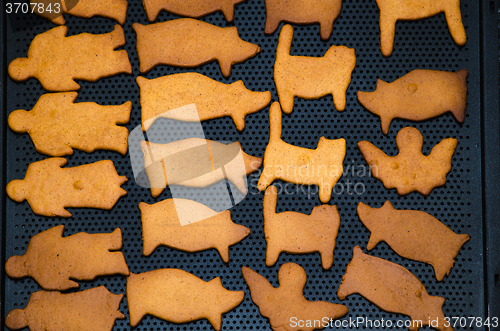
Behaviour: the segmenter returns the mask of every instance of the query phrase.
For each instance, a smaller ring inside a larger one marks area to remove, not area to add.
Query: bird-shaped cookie
[[[413,191],[417,191],[424,195],[429,195],[433,188],[446,184],[446,175],[450,172],[452,158],[458,142],[456,139],[452,138],[443,139],[441,142],[435,145],[428,156],[423,155],[422,151],[423,141],[422,135],[417,128],[407,127],[400,130],[396,137],[396,143],[399,150],[399,154],[393,157],[389,156],[371,143],[367,141],[362,141],[358,142],[358,147],[367,162],[374,177],[382,181],[386,189],[396,188],[399,195],[405,195]]]
[[[343,305],[320,301],[312,302],[307,300],[304,296],[303,291],[307,280],[307,276],[303,268],[294,263],[286,263],[279,269],[279,281],[280,285],[277,289],[271,285],[268,280],[248,267],[242,267],[242,271],[244,278],[250,289],[252,301],[259,307],[259,312],[270,320],[271,328],[276,331],[308,330],[323,329],[326,325],[317,326],[319,324],[309,326],[305,325],[298,326],[299,323],[293,323],[293,320],[300,321],[306,321],[323,320],[326,316],[327,320],[340,318],[348,313],[348,308]]]

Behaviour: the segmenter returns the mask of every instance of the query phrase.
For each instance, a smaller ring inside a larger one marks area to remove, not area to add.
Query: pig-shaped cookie
[[[132,105],[130,101],[120,105],[103,106],[93,102],[74,102],[78,96],[78,92],[65,92],[59,93],[43,94],[32,109],[28,111],[22,109],[13,111],[8,118],[9,128],[18,133],[28,132],[37,152],[51,156],[73,155],[73,148],[90,153],[96,150],[113,150],[125,155],[128,148],[128,128],[116,125],[129,123]]]
[[[130,325],[135,328],[145,315],[151,315],[175,323],[186,323],[201,319],[207,319],[211,323],[215,330],[220,330],[222,325],[222,314],[230,311],[240,304],[244,298],[244,291],[230,291],[224,288],[219,277],[207,282],[185,271],[177,269],[160,269],[138,274],[131,273],[127,280],[127,298],[130,315]]]
[[[293,37],[293,29],[291,25],[284,25],[280,33],[276,56],[276,60],[274,68],[274,78],[281,106],[284,112],[288,114],[292,112],[294,104],[294,98],[298,97],[306,99],[316,99],[329,94],[333,95],[333,101],[335,108],[339,111],[344,111],[346,104],[346,92],[351,80],[351,75],[356,63],[355,50],[344,46],[331,46],[323,57],[299,56],[290,55],[290,50]]]
[[[143,4],[149,21],[153,23],[162,9],[180,16],[185,16],[195,18],[199,18],[218,11],[222,11],[223,14],[228,22],[232,22],[234,18],[234,6],[247,0],[143,0]]]
[[[229,262],[229,246],[238,243],[250,234],[250,230],[244,226],[233,223],[231,219],[231,214],[229,210],[217,213],[208,207],[197,202],[185,199],[167,199],[152,205],[143,202],[139,204],[141,215],[143,239],[143,254],[148,257],[158,246],[163,245],[190,252],[195,252],[213,248],[218,250],[224,262]],[[195,223],[185,224],[179,218],[179,213],[185,214],[190,212],[196,215]]]
[[[464,69],[455,72],[416,69],[391,83],[378,79],[375,92],[368,92],[358,91],[357,96],[361,104],[371,112],[380,116],[383,134],[388,134],[390,123],[394,118],[398,118],[416,121],[424,121],[450,111],[460,124],[464,121],[467,104],[467,82],[468,70]]]
[[[381,37],[381,51],[384,56],[390,56],[392,53],[395,34],[395,25],[398,20],[415,20],[430,17],[442,12],[444,12],[448,26],[455,43],[461,46],[466,44],[466,33],[462,21],[460,7],[460,0],[435,0],[431,1],[427,0],[376,0],[380,13],[380,17],[379,21]]]
[[[227,145],[214,141],[197,138],[190,138],[165,144],[159,144],[142,141],[140,146],[144,154],[145,171],[148,177],[153,198],[159,196],[167,185],[174,184],[190,187],[206,187],[226,178],[234,184],[240,192],[246,194],[247,188],[245,180],[247,175],[257,170],[262,165],[262,159],[247,154],[243,151],[239,142],[232,143]]]
[[[126,50],[114,50],[119,47],[125,45],[125,38],[123,29],[120,25],[116,25],[113,31],[109,33],[93,35],[88,33],[66,36],[69,29],[65,26],[56,27],[38,35],[32,40],[27,56],[14,59],[8,66],[8,72],[11,78],[16,81],[24,81],[31,77],[37,78],[45,89],[52,92],[79,90],[81,86],[74,80],[84,80],[94,82],[101,78],[123,73],[132,74],[132,69]]]
[[[144,131],[150,127],[156,118],[161,117],[177,120],[195,122],[227,116],[231,116],[238,130],[242,131],[245,126],[245,116],[256,112],[268,105],[271,99],[270,91],[262,92],[255,92],[247,89],[241,80],[228,84],[221,83],[198,73],[191,72],[164,76],[154,79],[147,79],[143,77],[137,77],[137,83],[140,88],[141,114],[142,127]],[[184,111],[180,112],[178,108],[195,103],[198,116],[193,116],[191,112]]]
[[[454,260],[461,248],[470,238],[467,234],[457,234],[435,218],[423,211],[405,210],[396,210],[388,200],[381,208],[371,208],[362,202],[358,204],[357,212],[361,221],[370,230],[371,234],[366,250],[372,250],[380,241],[384,241],[399,255],[406,258],[430,264],[434,267],[436,279],[440,281],[449,273],[454,264]]]
[[[108,0],[104,1],[100,0],[30,0],[30,5],[34,13],[49,20],[54,23],[60,25],[66,24],[62,13],[78,17],[89,18],[96,16],[96,15],[111,18],[115,20],[122,25],[125,23],[128,5],[127,0]]]
[[[25,309],[15,309],[9,312],[5,319],[5,325],[12,330],[16,330],[28,327],[30,331],[57,331],[68,330],[91,331],[112,331],[116,319],[123,319],[126,317],[118,310],[123,294],[116,295],[108,291],[104,286],[78,292],[65,294],[57,291],[39,291],[32,294]]]
[[[251,269],[247,267],[242,267],[242,273],[244,278],[250,289],[252,301],[258,306],[261,314],[265,317],[269,319],[271,329],[275,331],[300,331],[298,330],[310,331],[324,328],[324,323],[320,326],[296,326],[292,326],[292,321],[303,321],[305,325],[308,321],[323,320],[326,316],[327,320],[340,318],[348,313],[348,309],[346,306],[323,301],[310,301],[305,298],[304,294],[304,290],[307,280],[307,275],[303,268],[297,264],[293,263],[287,263],[282,265],[279,271],[279,287],[276,288],[271,285],[267,279]]]
[[[403,314],[410,317],[413,325],[418,321],[424,326],[429,325],[431,321],[439,320],[436,329],[442,331],[453,331],[452,327],[444,325],[444,315],[442,309],[445,299],[437,296],[430,296],[422,283],[407,269],[399,265],[380,258],[364,254],[357,245],[353,251],[353,257],[348,266],[338,290],[338,299],[343,300],[348,296],[355,293],[359,294],[383,310],[393,313]],[[409,327],[410,331],[417,331],[419,327]]]
[[[332,33],[333,27],[333,23],[341,12],[342,0],[265,0],[266,10],[265,34],[271,34],[275,32],[281,21],[300,24],[320,23],[320,34],[322,40],[328,40]]]
[[[133,24],[133,28],[137,35],[137,51],[140,63],[140,73],[147,72],[157,65],[162,64],[189,68],[194,67],[217,60],[220,66],[224,77],[229,77],[231,72],[231,66],[236,63],[240,63],[260,52],[260,46],[241,40],[236,27],[229,27],[223,28],[201,21],[189,18],[183,18],[149,25]]]
[[[429,195],[433,188],[446,184],[446,176],[451,170],[452,158],[458,143],[457,139],[451,138],[444,139],[432,148],[431,153],[427,156],[422,153],[423,139],[422,135],[417,128],[407,127],[400,130],[396,137],[396,143],[399,150],[399,154],[395,156],[388,155],[371,143],[367,141],[362,141],[358,142],[358,148],[369,165],[374,177],[382,181],[386,189],[396,188],[399,195],[405,195],[410,193],[416,191],[424,195]]]

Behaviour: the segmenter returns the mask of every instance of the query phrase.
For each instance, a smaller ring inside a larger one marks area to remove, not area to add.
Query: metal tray
[[[223,330],[267,330],[271,327],[251,299],[240,270],[242,266],[248,266],[267,278],[276,286],[279,267],[286,262],[295,261],[307,271],[308,279],[304,292],[307,299],[339,303],[336,292],[356,244],[365,249],[370,234],[357,217],[356,206],[360,200],[378,208],[388,199],[396,208],[421,210],[432,214],[456,232],[469,234],[472,238],[463,247],[450,274],[441,282],[436,281],[431,266],[398,257],[385,243],[379,244],[370,254],[401,264],[415,274],[431,294],[445,297],[444,314],[449,317],[500,317],[500,228],[498,218],[500,211],[500,154],[498,86],[498,3],[494,1],[461,0],[461,9],[468,40],[464,47],[458,47],[452,40],[443,14],[423,20],[397,23],[394,51],[391,57],[384,59],[379,48],[378,9],[374,0],[344,0],[339,18],[334,23],[333,36],[326,42],[320,41],[318,25],[295,26],[291,53],[297,55],[322,56],[331,45],[345,45],[356,50],[357,62],[347,94],[347,109],[341,113],[334,109],[331,96],[315,100],[296,99],[294,112],[283,117],[283,140],[298,146],[315,148],[320,137],[347,139],[347,149],[343,176],[330,202],[338,207],[341,219],[332,269],[322,270],[319,254],[294,255],[282,254],[274,267],[265,267],[265,240],[263,230],[262,195],[253,185],[245,200],[232,209],[233,221],[251,228],[251,235],[230,249],[230,262],[226,265],[215,250],[187,253],[164,247],[157,248],[151,256],[143,257],[139,202],[153,203],[169,197],[168,189],[158,199],[152,199],[148,189],[135,184],[129,157],[110,152],[100,151],[89,154],[78,151],[68,158],[68,167],[108,159],[113,160],[119,174],[130,178],[123,186],[128,192],[112,210],[72,209],[73,217],[68,219],[35,216],[27,203],[14,203],[1,189],[1,266],[12,255],[24,253],[31,236],[56,225],[65,224],[65,236],[82,231],[91,233],[112,231],[119,226],[123,232],[123,252],[131,271],[137,273],[160,268],[180,268],[206,280],[220,276],[225,287],[231,290],[243,290],[247,293],[242,304],[223,316]],[[468,68],[468,106],[464,123],[460,125],[448,114],[420,123],[394,120],[388,135],[382,135],[379,119],[361,106],[355,97],[358,90],[374,90],[377,78],[392,81],[417,68],[453,71]],[[369,140],[391,155],[396,154],[395,134],[406,125],[418,128],[424,136],[424,154],[443,138],[456,137],[459,142],[446,183],[426,197],[415,192],[401,197],[393,190],[386,190],[377,179],[357,173],[358,167],[366,165],[356,145],[359,140]],[[6,66],[16,57],[25,56],[32,38],[56,25],[30,14],[9,16],[2,9],[2,81],[0,85],[2,96],[1,188],[11,180],[23,177],[29,164],[47,157],[36,152],[28,135],[17,135],[6,126],[7,115],[15,109],[31,109],[45,91],[36,79],[17,84],[7,76]],[[264,0],[248,0],[236,6],[234,24],[228,24],[220,12],[207,16],[201,20],[220,26],[237,26],[242,39],[260,45],[262,51],[256,57],[234,66],[229,79],[222,78],[218,64],[212,63],[190,70],[159,65],[144,76],[151,78],[182,72],[195,71],[225,83],[242,79],[248,88],[258,91],[271,90],[273,101],[278,100],[273,78],[273,67],[279,31],[269,36],[264,35],[265,9]],[[139,88],[135,82],[139,68],[132,23],[148,24],[141,0],[130,0],[125,29],[127,50],[133,67],[133,75],[124,74],[102,79],[95,83],[82,82],[77,101],[92,101],[102,104],[120,104],[131,99],[133,105],[131,120],[127,127],[131,129],[140,124]],[[245,152],[262,158],[269,138],[268,108],[247,117],[244,132],[238,132],[230,117],[202,122],[207,139],[241,142]],[[14,308],[24,308],[31,293],[41,289],[33,279],[11,280],[2,271],[1,317]],[[278,211],[290,210],[308,214],[320,201],[312,188],[288,185],[289,192],[278,197]],[[350,308],[347,318],[406,320],[407,316],[385,313],[359,295],[352,295],[342,302]],[[103,33],[111,31],[116,21],[99,17],[84,19],[65,15],[70,35],[84,32]],[[213,330],[207,319],[179,325],[148,316],[138,325],[137,330]],[[114,293],[125,293],[126,278],[115,276],[99,278],[92,282],[81,282],[80,290],[104,285]],[[130,330],[128,319],[116,321],[114,330]],[[349,182],[364,188],[361,194],[345,191]],[[174,19],[174,15],[162,11],[156,22]],[[128,317],[126,296],[119,309]],[[255,183],[259,173],[250,175],[249,181]],[[358,325],[358,329],[372,329]]]

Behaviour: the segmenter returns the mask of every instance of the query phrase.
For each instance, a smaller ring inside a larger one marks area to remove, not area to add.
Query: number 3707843
[[[61,4],[56,2],[57,3],[39,3],[33,2],[29,3],[23,2],[24,3],[18,2],[20,3],[6,3],[6,14],[15,13],[44,13],[44,12],[57,14],[61,12]]]

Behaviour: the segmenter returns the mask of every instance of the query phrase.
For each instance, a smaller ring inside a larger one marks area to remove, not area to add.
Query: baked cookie
[[[306,24],[319,23],[320,27],[321,40],[328,40],[332,33],[333,27],[333,23],[340,14],[342,4],[342,0],[265,0],[266,10],[265,34],[271,34],[276,31],[281,21],[300,24]]]
[[[396,143],[399,150],[399,154],[393,157],[387,155],[371,143],[367,141],[362,141],[358,142],[358,147],[369,166],[374,177],[382,181],[386,189],[396,188],[399,195],[405,195],[410,193],[416,191],[424,195],[429,195],[433,188],[446,184],[446,176],[451,170],[451,163],[454,152],[458,143],[457,139],[451,138],[443,139],[439,144],[435,145],[428,156],[423,155],[422,151],[423,141],[422,135],[417,128],[407,127],[400,130],[396,137]]]
[[[164,22],[147,25],[133,23],[133,28],[137,35],[137,51],[140,63],[140,72],[145,73],[160,64],[191,68],[217,60],[220,66],[224,77],[229,77],[232,65],[243,62],[260,52],[260,46],[241,40],[236,27],[229,27],[223,28],[198,20],[187,18],[183,18]]]
[[[149,180],[152,196],[157,197],[162,193],[166,186],[176,184],[189,187],[205,187],[226,178],[232,182],[240,192],[246,194],[247,190],[246,181],[246,176],[261,167],[262,159],[244,153],[239,142],[232,143],[227,145],[217,142],[200,138],[189,138],[165,144],[158,144],[141,141],[140,146],[144,154],[145,171]]]
[[[143,240],[143,254],[148,257],[158,246],[163,245],[189,252],[195,252],[213,248],[217,249],[225,263],[229,262],[229,247],[241,241],[250,234],[250,230],[244,226],[233,223],[229,209],[219,213],[200,203],[185,199],[167,199],[152,205],[142,202],[139,205],[141,216]],[[183,223],[183,218],[194,223]]]
[[[467,104],[467,80],[468,72],[465,68],[457,72],[451,72],[416,69],[391,83],[378,79],[376,90],[372,92],[358,91],[357,96],[360,103],[371,112],[380,116],[383,134],[388,134],[390,123],[394,118],[398,118],[416,121],[424,121],[450,111],[460,124],[464,121]]]
[[[29,164],[24,180],[11,180],[6,188],[8,196],[13,200],[19,202],[27,200],[34,213],[39,215],[69,217],[73,216],[64,208],[71,207],[84,207],[104,209],[111,209],[120,197],[127,193],[120,187],[128,178],[118,175],[112,161],[104,160],[89,164],[68,168],[60,168],[68,163],[65,158],[54,157]]]
[[[232,22],[234,18],[234,6],[245,1],[246,0],[143,0],[143,4],[148,18],[150,22],[154,22],[162,9],[177,15],[195,18],[199,18],[218,11],[221,11],[228,22]]]
[[[265,190],[275,179],[281,179],[290,183],[309,185],[315,184],[319,186],[319,196],[322,203],[327,203],[330,199],[333,188],[338,179],[342,176],[343,170],[343,162],[346,151],[346,143],[344,138],[331,140],[321,137],[315,150],[294,146],[284,142],[281,138],[282,115],[280,106],[278,102],[274,102],[270,108],[270,138],[264,156],[264,168],[259,180],[257,188],[261,191]]]
[[[123,155],[127,154],[129,132],[127,128],[116,125],[129,123],[132,103],[129,101],[121,105],[111,106],[102,106],[92,102],[73,103],[78,96],[77,92],[43,94],[31,111],[21,110],[16,110],[9,115],[8,122],[10,128],[17,133],[28,133],[34,144],[37,152],[51,156],[61,156],[73,154],[73,148],[90,153],[96,150],[110,150],[118,152]]]
[[[387,57],[392,54],[395,32],[395,25],[398,20],[416,20],[433,16],[439,13],[444,12],[449,29],[454,40],[460,46],[465,45],[466,41],[466,33],[461,19],[460,0],[437,0],[433,1],[423,0],[376,0],[380,13],[380,17],[379,21],[381,36],[381,50],[383,55]]]
[[[330,269],[333,263],[335,244],[340,224],[340,218],[336,206],[325,204],[314,207],[310,215],[289,211],[280,213],[276,213],[277,198],[277,190],[275,186],[269,186],[265,193],[263,203],[264,224],[265,236],[267,244],[266,263],[267,266],[273,266],[276,262],[281,252],[296,253],[308,253],[317,252],[321,253],[322,265],[324,269]]]
[[[371,208],[362,202],[358,204],[357,212],[361,222],[370,230],[371,234],[366,250],[371,250],[381,241],[385,242],[399,255],[403,257],[432,265],[435,271],[436,280],[440,281],[449,273],[461,248],[470,238],[467,234],[457,234],[437,219],[422,211],[408,210],[396,210],[388,200],[381,208]]]
[[[375,257],[364,254],[357,245],[353,251],[353,257],[347,268],[338,291],[338,299],[343,300],[348,296],[355,293],[359,294],[383,310],[388,312],[406,315],[410,317],[413,325],[417,322],[424,326],[429,325],[431,321],[438,319],[438,326],[430,325],[441,331],[453,331],[450,326],[446,327],[442,309],[445,299],[437,296],[430,296],[422,283],[407,269],[397,264]],[[418,327],[410,327],[409,330],[418,330]]]
[[[129,270],[123,255],[119,250],[122,246],[122,236],[120,228],[109,234],[105,233],[91,234],[82,232],[63,238],[64,225],[59,225],[33,236],[30,240],[26,253],[21,256],[13,256],[8,259],[5,266],[5,270],[8,276],[14,278],[32,277],[44,290],[57,290],[62,291],[78,287],[78,283],[72,280],[81,280],[90,281],[99,276],[118,274],[129,276]]]
[[[232,118],[238,130],[242,131],[245,126],[245,116],[257,112],[267,106],[271,100],[271,95],[270,91],[260,92],[248,90],[241,80],[228,84],[221,83],[201,74],[192,72],[170,75],[154,79],[148,79],[139,76],[136,81],[140,88],[141,114],[142,127],[144,131],[150,127],[156,118],[162,117],[181,121],[196,122],[228,116]],[[195,112],[182,111],[178,108],[195,103],[198,117]]]
[[[9,312],[5,319],[5,325],[12,330],[16,330],[28,327],[30,331],[69,330],[94,331],[112,331],[116,319],[124,319],[125,317],[119,310],[120,301],[123,297],[123,294],[116,295],[108,291],[104,286],[100,286],[79,292],[64,294],[57,291],[39,291],[32,294],[25,309],[15,309]]]
[[[304,287],[307,280],[307,276],[303,268],[294,263],[287,263],[282,265],[279,271],[279,287],[275,288],[262,276],[251,269],[246,267],[242,267],[242,272],[246,282],[250,289],[252,300],[259,308],[260,313],[269,320],[272,329],[276,331],[289,331],[302,330],[306,331],[325,328],[324,327],[315,325],[311,326],[306,325],[302,327],[297,326],[293,327],[291,322],[294,318],[301,321],[306,321],[323,320],[326,316],[327,320],[340,318],[348,313],[348,309],[346,306],[322,301],[308,301],[304,296]]]
[[[355,51],[344,46],[331,46],[323,57],[317,57],[295,56],[290,55],[290,49],[293,38],[293,28],[289,25],[285,25],[281,31],[278,44],[274,69],[274,78],[280,102],[284,112],[288,114],[292,112],[294,104],[294,97],[298,97],[306,99],[316,99],[331,94],[333,98],[335,108],[339,111],[344,110],[346,105],[346,92],[351,80],[351,74],[355,67],[356,62]]]
[[[119,47],[125,45],[125,39],[123,29],[120,25],[116,25],[113,32],[97,35],[86,33],[66,37],[68,29],[66,26],[59,26],[36,36],[31,43],[27,57],[14,59],[8,66],[8,71],[11,78],[16,81],[24,81],[31,77],[37,78],[45,89],[53,92],[79,90],[80,86],[74,80],[84,80],[94,82],[101,78],[123,73],[132,74],[132,69],[126,50],[114,50]]]
[[[186,323],[201,319],[206,319],[211,323],[215,330],[220,330],[222,325],[222,315],[238,306],[244,299],[244,291],[230,291],[224,288],[219,277],[207,282],[185,271],[177,269],[159,269],[139,274],[131,273],[127,280],[127,298],[130,316],[130,325],[135,328],[145,315],[151,315],[175,323]]]

